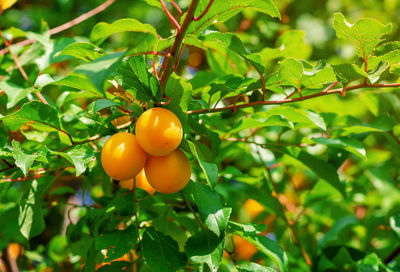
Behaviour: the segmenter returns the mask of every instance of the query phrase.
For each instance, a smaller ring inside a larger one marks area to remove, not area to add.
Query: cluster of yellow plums
[[[156,191],[163,193],[174,193],[179,191],[184,188],[190,179],[191,173],[191,167],[188,159],[184,153],[178,148],[181,142],[183,135],[183,129],[180,121],[174,113],[167,109],[159,107],[155,107],[144,112],[140,116],[135,125],[135,131],[136,135],[126,132],[120,132],[115,134],[108,139],[104,145],[101,154],[101,159],[102,165],[107,175],[116,180],[119,180],[121,186],[132,190],[134,185],[145,190],[151,195]]]

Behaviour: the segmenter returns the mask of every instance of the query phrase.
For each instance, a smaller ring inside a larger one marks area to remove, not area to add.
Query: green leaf
[[[316,175],[325,180],[341,193],[345,198],[346,196],[345,187],[344,183],[340,180],[338,175],[337,170],[333,165],[308,153],[304,151],[300,151],[297,155],[290,155],[302,163],[315,173]]]
[[[182,78],[173,73],[170,77],[167,83],[166,87],[165,94],[171,101],[166,107],[172,111],[177,115],[180,120],[184,121],[183,126],[187,123],[188,118],[186,113],[188,109],[189,104],[192,98],[192,85]]]
[[[72,56],[79,59],[86,61],[84,62],[89,62],[97,59],[103,56],[102,49],[91,43],[80,42],[76,42],[76,43],[69,44],[69,45],[62,50],[63,51],[58,52],[56,56]]]
[[[396,215],[391,216],[389,220],[391,229],[400,237],[400,214],[396,214]]]
[[[1,117],[0,118],[3,122],[9,129],[14,131],[18,129],[22,126],[26,124],[36,129],[46,131],[60,131],[61,129],[60,120],[57,111],[51,106],[42,103],[38,101],[33,101],[23,105],[20,110],[11,114]]]
[[[202,230],[202,231],[189,238],[186,242],[185,247],[185,251],[190,261],[201,264],[206,263],[210,269],[210,271],[217,272],[220,265],[223,254],[224,238],[220,238],[213,232],[206,230]]]
[[[262,272],[273,272],[277,271],[273,269],[265,266],[259,265],[261,264],[254,263],[250,262],[252,263],[239,264],[237,267],[238,270],[242,272],[255,272],[253,271]]]
[[[58,80],[54,80],[50,75],[46,74],[41,74],[37,79],[35,83],[35,89],[41,89],[48,85],[57,85],[69,87],[89,92],[96,97],[103,97],[103,93],[99,91],[87,77],[83,74],[71,74],[65,77]]]
[[[55,235],[51,240],[49,244],[48,253],[50,258],[54,261],[58,263],[59,263],[65,260],[68,256],[68,243],[66,237],[62,235]]]
[[[117,230],[113,232],[103,233],[99,236],[95,238],[95,246],[97,250],[107,249],[107,257],[104,262],[112,261],[121,257],[126,253],[127,253],[133,248],[136,243],[138,239],[139,234],[137,228],[133,226],[130,226],[124,230]]]
[[[45,229],[44,212],[41,206],[42,204],[39,198],[41,192],[39,190],[39,185],[37,180],[33,180],[30,185],[29,189],[23,198],[19,207],[18,224],[21,233],[27,240],[38,235]]]
[[[114,101],[106,99],[100,99],[91,103],[87,108],[88,112],[93,114],[94,113],[106,108],[108,108],[114,106],[120,105],[120,104]]]
[[[200,215],[206,226],[213,232],[218,236],[225,232],[232,209],[228,207],[223,206],[217,192],[213,191],[208,187],[199,183],[190,182],[183,190],[184,195],[188,198],[192,200],[198,206]]]
[[[97,90],[104,94],[103,86],[106,79],[111,77],[111,76],[115,75],[116,69],[123,56],[126,53],[123,51],[107,55],[106,55],[88,63],[83,64],[77,67],[75,70],[76,73],[86,75],[89,80],[90,80]]]
[[[317,114],[311,111],[306,110],[302,109],[297,109],[293,107],[289,106],[277,106],[279,107],[274,107],[265,112],[259,115],[268,120],[271,116],[279,115],[284,117],[290,122],[308,125],[312,125],[317,127],[323,130],[326,130],[326,125],[323,119]]]
[[[335,241],[339,239],[339,234],[345,229],[351,226],[355,225],[359,223],[359,220],[353,215],[348,215],[350,216],[345,216],[341,218],[337,221],[334,224],[329,230],[330,231],[326,232],[322,238],[318,240],[318,244],[319,248],[321,248],[325,247],[327,243]]]
[[[142,242],[142,247],[143,255],[147,264],[149,265],[152,271],[157,272],[174,272],[185,265],[187,261],[185,254],[179,251],[178,243],[170,237],[165,235],[162,233],[155,230],[153,226],[146,229],[143,235]]]
[[[335,30],[338,37],[343,39],[351,43],[356,49],[356,53],[360,56],[364,58],[368,58],[373,50],[382,40],[382,35],[389,34],[392,30],[392,25],[390,24],[385,25],[377,20],[368,18],[363,18],[357,21],[353,24],[351,24],[345,20],[345,17],[340,13],[336,13],[334,16],[333,26]]]
[[[75,166],[76,176],[78,176],[82,174],[82,173],[86,171],[87,165],[93,158],[94,156],[94,150],[86,144],[84,145],[78,145],[72,148],[65,152],[63,152],[53,151],[49,150],[51,154],[62,156]]]
[[[257,11],[271,16],[280,18],[280,14],[278,9],[272,0],[249,0],[245,1],[239,0],[231,0],[229,1],[219,0],[214,1],[209,10],[201,20],[195,21],[191,23],[188,29],[188,33],[193,34],[199,34],[209,26],[217,22],[223,22],[229,19],[241,11],[247,9],[252,9]],[[200,0],[195,12],[195,17],[199,16],[206,8],[209,3],[209,0]]]
[[[311,140],[317,143],[323,144],[325,145],[343,149],[360,157],[363,159],[366,159],[366,151],[362,143],[357,140],[353,138],[337,138],[333,139],[333,138],[318,137],[316,138],[311,138]]]
[[[218,168],[216,164],[203,161],[200,157],[197,150],[195,145],[190,141],[186,141],[189,147],[190,152],[193,154],[198,161],[202,170],[203,170],[204,174],[205,174],[208,185],[212,188],[214,188],[217,182],[218,178]]]
[[[351,125],[353,126],[346,127],[342,129],[344,131],[340,134],[343,136],[347,136],[353,134],[358,134],[372,132],[387,132],[392,130],[396,123],[396,122],[393,118],[386,116],[381,116],[376,119],[375,119],[373,123],[369,124]]]
[[[303,74],[304,68],[302,63],[292,58],[290,58],[283,60],[280,64],[281,66],[279,71],[281,79],[281,85],[285,85],[292,86],[299,88],[301,87],[301,79]]]
[[[120,76],[119,74],[118,79],[119,83],[125,91],[129,91],[137,100],[142,101],[150,101],[155,100],[160,101],[161,95],[160,87],[159,82],[155,76],[149,72],[145,62],[146,59],[145,56],[137,56],[131,58],[123,63],[119,70]]]
[[[261,252],[270,258],[278,267],[280,271],[286,271],[288,261],[287,258],[286,254],[283,250],[277,243],[270,239],[266,237],[258,235],[245,235],[241,232],[234,232],[236,233],[243,238],[255,245],[259,250]]]
[[[27,88],[23,87],[21,87],[13,83],[6,80],[2,80],[1,82],[0,80],[0,90],[3,90],[6,94],[8,99],[7,100],[7,108],[11,108],[13,107],[19,102],[25,98],[29,94],[33,92],[35,90],[31,87]]]
[[[97,45],[103,43],[107,38],[113,34],[123,32],[127,32],[127,31],[131,32],[142,33],[146,34],[147,39],[149,39],[154,43],[158,40],[157,33],[154,27],[148,24],[144,24],[134,19],[126,18],[115,21],[111,24],[101,22],[95,25],[91,32],[90,36],[90,40]]]
[[[264,231],[266,229],[266,225],[262,224],[261,225],[257,224],[250,223],[248,224],[244,224],[232,221],[229,221],[229,227],[234,231],[240,231],[247,235],[257,234]]]
[[[332,65],[333,69],[336,75],[337,80],[345,84],[352,81],[359,79],[363,79],[367,77],[367,73],[356,65],[355,64],[345,63],[347,64]]]
[[[27,154],[23,152],[21,148],[20,143],[14,140],[12,142],[13,150],[12,155],[13,153],[13,157],[15,160],[15,164],[20,168],[24,175],[28,174],[29,169],[35,160],[39,160],[47,163],[46,152],[47,154],[47,149],[43,148],[33,154]]]

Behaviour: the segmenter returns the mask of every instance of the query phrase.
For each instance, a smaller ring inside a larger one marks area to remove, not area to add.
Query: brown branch
[[[181,16],[183,14],[182,10],[181,10],[174,0],[171,1],[172,4],[179,13]]]
[[[160,2],[164,11],[171,22],[174,24],[178,31],[178,33],[180,29],[180,25],[179,24],[169,11],[164,1],[162,0],[160,0]]]
[[[162,97],[165,93],[165,89],[168,79],[172,72],[173,65],[174,65],[178,57],[180,48],[184,37],[190,24],[193,20],[195,10],[200,0],[192,0],[187,12],[184,20],[177,34],[173,45],[169,52],[172,58],[166,58],[164,64],[165,62],[164,70],[160,82],[162,93]]]
[[[344,88],[340,88],[336,89],[330,90],[325,91],[325,90],[317,93],[305,96],[293,98],[286,98],[282,100],[266,101],[259,101],[237,105],[231,105],[224,107],[219,108],[207,109],[192,110],[187,112],[189,114],[200,114],[232,110],[235,108],[241,108],[252,107],[262,105],[271,105],[291,103],[305,100],[326,95],[338,93],[343,94]],[[400,87],[400,83],[382,84],[367,84],[363,83],[352,86],[346,87],[346,91],[356,90],[362,88],[375,88],[396,87]]]
[[[109,6],[115,2],[117,0],[108,0],[103,3],[102,4],[86,13],[85,13],[74,19],[66,23],[54,28],[49,30],[50,35],[53,35],[66,30],[86,20],[103,11]],[[28,39],[15,44],[17,46],[25,46],[31,44],[35,42],[36,41],[32,39]],[[3,55],[10,51],[9,50],[8,48],[3,48],[5,49],[0,50],[0,55]]]
[[[209,3],[206,8],[200,16],[198,17],[193,18],[193,21],[197,21],[202,19],[209,10],[211,6],[214,1],[215,0],[210,0]]]
[[[391,135],[396,142],[400,145],[400,139],[392,132],[394,131],[389,131],[389,133],[388,131],[389,135]]]

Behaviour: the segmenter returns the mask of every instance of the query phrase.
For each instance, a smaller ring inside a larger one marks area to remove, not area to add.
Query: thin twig
[[[209,10],[211,6],[214,1],[215,0],[210,0],[209,3],[206,8],[200,16],[193,18],[193,21],[197,21],[202,19]]]
[[[181,10],[174,0],[171,1],[172,4],[176,9],[179,13],[181,16],[183,14],[182,10]]]
[[[388,131],[389,135],[391,135],[396,142],[400,145],[400,139],[392,132],[394,131],[389,131],[389,133]]]
[[[263,105],[273,105],[291,103],[305,100],[326,95],[334,94],[343,92],[343,88],[339,88],[333,90],[323,91],[313,94],[301,97],[291,98],[286,98],[282,100],[266,101],[259,101],[248,103],[237,105],[230,105],[225,107],[210,109],[205,109],[193,110],[186,112],[189,114],[200,114],[232,110],[235,108],[242,108],[258,106]],[[354,86],[346,87],[346,91],[356,90],[362,88],[379,88],[396,87],[400,87],[400,83],[384,84],[366,84],[362,83]]]
[[[178,33],[180,29],[180,25],[179,24],[169,11],[164,1],[162,0],[160,0],[160,2],[164,11],[165,12],[167,16],[177,29]]]
[[[108,0],[103,3],[95,8],[86,13],[85,13],[74,19],[68,22],[56,27],[49,30],[50,35],[53,35],[66,30],[86,20],[103,11],[117,0]],[[35,42],[36,41],[32,39],[28,39],[17,43],[14,45],[19,46],[25,46],[31,44]],[[3,48],[5,49],[0,50],[0,55],[2,55],[6,54],[9,50],[8,48]]]
[[[161,77],[160,82],[162,93],[162,97],[165,93],[165,89],[169,76],[171,75],[173,66],[178,58],[179,52],[183,39],[190,24],[193,20],[195,10],[200,0],[192,0],[187,12],[186,16],[175,38],[175,40],[169,53],[173,57],[169,58],[165,58],[163,65],[164,69],[163,73]]]
[[[92,137],[91,137],[86,140],[78,142],[76,142],[68,146],[58,150],[58,152],[63,152],[75,146],[80,145],[91,142],[97,140],[102,137],[100,135],[96,135]]]

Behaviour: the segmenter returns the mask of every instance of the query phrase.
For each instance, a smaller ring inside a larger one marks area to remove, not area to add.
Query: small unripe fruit
[[[179,191],[184,188],[190,179],[191,173],[191,167],[188,159],[184,153],[181,150],[177,149],[166,156],[149,156],[148,160],[145,167],[145,174],[149,183],[153,188],[162,193],[174,193]]]
[[[146,111],[139,118],[136,123],[136,127],[135,132],[139,143],[143,150],[144,150],[149,154],[155,156],[164,156],[175,150],[179,145],[183,136],[183,132],[181,122],[175,114],[169,110],[157,107]]]
[[[136,176],[136,187],[140,188],[146,191],[148,194],[153,195],[156,190],[150,185],[145,175],[144,169],[142,169],[140,173]],[[130,180],[125,180],[120,182],[119,185],[123,188],[124,188],[128,189],[132,191],[134,187],[134,180],[132,179],[128,179]]]
[[[125,132],[119,132],[110,137],[104,145],[101,154],[101,159],[102,165],[107,175],[117,180],[126,180],[135,177],[143,168],[147,159],[147,155],[138,144],[135,135]]]

